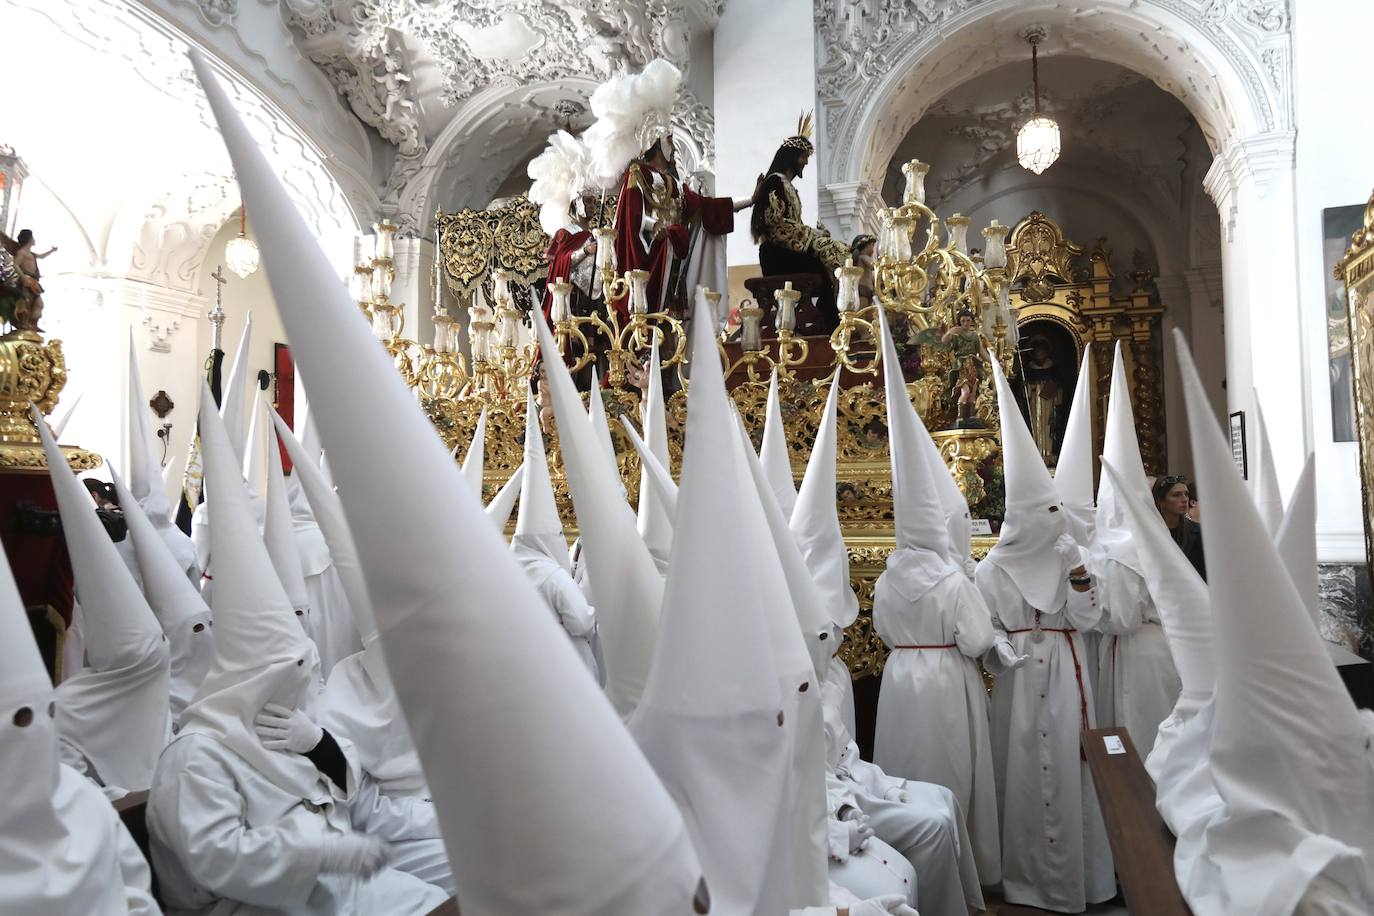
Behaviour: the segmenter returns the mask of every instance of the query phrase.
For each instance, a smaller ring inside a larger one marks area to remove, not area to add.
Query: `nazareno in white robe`
[[[1002,867],[1004,896],[1007,902],[1065,912],[1081,912],[1090,904],[1112,899],[1116,892],[1113,864],[1092,779],[1079,751],[1082,731],[1093,726],[1093,693],[1086,666],[1086,651],[1080,630],[1096,625],[1099,615],[1095,593],[1069,590],[1066,602],[1049,613],[1040,612],[1041,641],[1035,641],[1032,631],[1037,614],[1001,567],[985,561],[978,566],[975,581],[993,615],[993,626],[1006,632],[1017,655],[1030,655],[1024,664],[1008,672],[995,650],[985,655],[985,665],[996,678],[992,696],[991,736],[1003,834]],[[1047,561],[1064,563],[1050,552]]]
[[[997,795],[994,781],[987,691],[976,660],[992,647],[994,638],[991,616],[981,595],[962,571],[951,569],[927,591],[910,601],[901,584],[885,571],[875,584],[873,618],[875,631],[891,650],[883,671],[878,707],[873,762],[890,775],[938,784],[952,790],[967,821],[980,883],[992,886],[1002,879]],[[898,550],[888,558],[889,570],[895,562],[920,561],[913,550]]]
[[[575,649],[593,675],[597,677],[598,667],[593,648],[596,631],[595,612],[583,591],[562,564],[535,544],[524,543],[525,536],[517,534],[512,540],[512,552],[540,596],[568,635]]]
[[[426,780],[411,736],[390,683],[378,681],[387,677],[383,664],[379,665],[380,646],[375,645],[340,662],[330,675],[321,698],[320,724],[334,735],[344,737],[355,747],[362,773],[359,789],[351,804],[351,817],[354,828],[388,842],[390,849],[390,866],[454,894],[453,876]]]
[[[1098,727],[1125,727],[1143,760],[1150,753],[1159,726],[1171,713],[1182,688],[1159,615],[1142,576],[1125,564],[1110,558],[1101,558],[1093,570],[1103,612],[1098,628],[1103,634],[1099,648],[1098,678],[1096,682]]]
[[[302,487],[294,479],[288,478],[288,493],[291,501],[293,527],[311,609],[310,620],[310,634],[319,649],[323,673],[327,679],[340,661],[361,651],[362,646],[351,606],[323,535],[311,512]]]

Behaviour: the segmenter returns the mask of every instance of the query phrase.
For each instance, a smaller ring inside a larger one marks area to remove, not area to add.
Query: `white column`
[[[1253,411],[1256,397],[1263,408],[1282,491],[1292,491],[1310,445],[1310,407],[1297,280],[1297,233],[1295,221],[1295,133],[1276,131],[1234,140],[1219,154],[1205,178],[1205,186],[1217,204],[1222,224],[1222,264],[1224,293],[1228,412],[1247,411],[1247,435],[1254,430]],[[1248,448],[1252,461],[1255,447]]]
[[[396,275],[392,285],[391,302],[403,305],[404,325],[403,336],[423,343],[430,343],[433,339],[433,242],[427,239],[411,238],[395,238],[394,255]]]
[[[821,219],[835,237],[848,241],[862,233],[877,235],[878,213],[883,206],[882,197],[866,181],[834,182],[820,191],[820,207]]]
[[[795,133],[799,114],[816,110],[813,10],[811,0],[773,0],[769,2],[735,2],[726,6],[714,35],[714,66],[716,145],[716,194],[738,198],[749,195],[783,140]],[[749,210],[736,214],[735,229],[726,245],[729,265],[757,264],[757,251],[749,232]],[[817,185],[818,163],[813,161],[796,185],[801,201],[804,221],[814,223],[819,219]]]

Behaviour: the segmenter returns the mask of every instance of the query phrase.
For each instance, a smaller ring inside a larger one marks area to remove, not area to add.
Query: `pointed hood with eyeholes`
[[[1088,547],[1092,540],[1096,523],[1093,484],[1093,449],[1091,381],[1093,369],[1092,349],[1089,345],[1084,351],[1053,480],[1057,491],[1067,510],[1071,532],[1080,546]]]
[[[567,540],[559,515],[549,472],[542,431],[539,422],[539,408],[531,393],[527,395],[522,493],[518,512],[515,532],[511,543],[517,558],[527,553],[536,553],[556,562],[566,571],[570,571]]]
[[[756,503],[751,482],[739,474],[736,435],[716,354],[711,322],[700,311],[693,323],[694,374],[689,391],[682,473],[685,495],[677,522],[659,635],[648,684],[627,725],[683,813],[709,882],[715,907],[720,913],[784,914],[789,864],[785,831],[791,740],[765,617],[765,604],[785,602],[788,595],[769,590],[759,564],[773,562],[747,534],[746,501]]]
[[[838,426],[837,411],[840,373],[837,369],[832,381],[822,419],[789,524],[836,625],[846,628],[857,619],[859,609],[857,596],[850,585],[849,559],[838,517],[836,490],[836,471]]]
[[[333,565],[339,576],[353,621],[363,645],[367,646],[376,633],[370,596],[362,571],[352,531],[345,517],[344,509],[338,494],[329,486],[322,471],[309,461],[301,445],[285,422],[275,411],[270,411],[278,433],[292,460],[294,470],[310,504],[312,514],[328,546]],[[330,621],[329,626],[339,626],[342,621]]]
[[[661,466],[667,468],[670,462],[666,416],[658,342],[658,337],[654,337],[648,368],[648,387],[642,411],[644,441]],[[671,521],[654,486],[649,479],[653,472],[645,465],[641,469],[637,515],[637,528],[653,556],[665,561],[671,549],[673,529]]]
[[[511,515],[522,492],[524,479],[524,467],[523,463],[512,474],[511,478],[502,486],[485,507],[484,511],[496,528],[503,536]],[[566,559],[566,548],[563,555]]]
[[[381,624],[379,634],[408,725],[426,772],[462,775],[433,781],[430,788],[466,916],[558,912],[566,915],[707,913],[707,892],[680,813],[502,541],[485,519],[470,486],[460,480],[429,422],[394,370],[390,357],[356,317],[356,307],[205,62],[191,53],[237,170],[248,207],[260,215],[264,265],[297,359],[318,387],[312,407],[355,531]],[[559,430],[587,426],[565,406]],[[555,387],[576,401],[569,377],[554,371]],[[624,526],[644,551],[627,505]],[[543,332],[545,352],[555,352],[543,322],[534,322]],[[606,563],[623,563],[624,557],[610,552]]]
[[[775,369],[770,380],[765,418],[765,424],[759,456],[778,505],[786,518],[791,517],[797,501],[797,494],[780,406],[778,373]]]
[[[128,488],[185,575],[196,563],[195,548],[189,537],[173,524],[163,471],[155,452],[156,443],[148,419],[148,402],[144,395],[138,371],[135,349],[131,330],[130,335],[129,398],[130,420],[130,455]],[[62,424],[53,424],[54,438],[60,440]]]
[[[170,704],[173,726],[178,727],[181,714],[190,701],[213,662],[214,648],[211,611],[170,552],[136,499],[129,493],[121,477],[112,471],[113,485],[124,515],[142,578],[144,594],[168,641],[170,658]]]
[[[234,454],[238,457],[241,467],[246,450],[245,412],[255,386],[248,380],[248,367],[252,334],[252,311],[246,313],[244,326],[231,368],[223,390],[219,412]]]
[[[596,422],[589,423],[567,369],[559,358],[545,361],[565,473],[578,522],[583,549],[580,561],[587,566],[592,603],[596,609],[607,677],[606,691],[617,711],[626,716],[633,710],[643,689],[657,638],[658,620],[663,594],[663,579],[635,526],[635,516],[623,496],[623,488],[596,430]],[[544,322],[535,322],[542,353],[559,352]]]
[[[1336,671],[1232,460],[1230,447],[1211,416],[1206,395],[1181,334],[1175,334],[1199,486],[1208,498],[1202,502],[1203,526],[1208,532],[1208,582],[1215,634],[1216,694],[1208,765],[1224,806],[1206,827],[1197,868],[1184,892],[1196,913],[1292,913],[1319,876],[1350,892],[1350,902],[1374,900],[1374,752],[1370,750],[1374,718],[1356,708]]]
[[[640,458],[643,472],[641,478],[641,493],[646,487],[653,491],[654,497],[662,506],[670,536],[672,521],[676,513],[678,488],[669,471],[635,430],[628,417],[621,416],[620,420],[623,428]]]
[[[330,795],[313,763],[300,754],[265,749],[255,730],[254,719],[269,702],[295,709],[304,706],[311,686],[311,664],[316,654],[278,580],[253,516],[241,472],[241,457],[234,453],[207,387],[202,389],[199,421],[212,546],[216,570],[212,604],[215,626],[215,660],[183,715],[179,740],[193,734],[205,735],[226,746],[282,791],[319,802]]]
[[[883,308],[879,311],[895,524],[896,549],[889,557],[883,576],[886,582],[908,601],[915,602],[949,575],[963,572],[962,563],[956,564],[950,560],[949,535],[945,515],[919,434],[923,424],[911,403]]]
[[[30,409],[44,446],[75,581],[76,600],[81,603],[87,665],[61,683],[57,691],[57,726],[64,740],[79,749],[94,766],[105,784],[135,791],[149,788],[158,756],[170,737],[170,650],[160,624],[96,514],[88,491],[73,473],[35,408]]]
[[[0,798],[0,911],[9,916],[76,916],[126,912],[125,878],[121,871],[117,822],[104,795],[83,777],[59,764],[58,729],[53,715],[54,691],[5,555],[0,551]]]
[[[1130,493],[1137,496],[1151,492],[1143,467],[1120,343],[1118,341],[1115,351],[1103,447],[1103,459],[1110,461]],[[1137,548],[1120,504],[1126,496],[1118,491],[1112,478],[1103,478],[1098,485],[1095,536],[1090,549],[1091,562],[1095,573],[1101,573],[1107,560],[1118,562],[1138,575],[1142,574]]]
[[[1067,574],[1054,549],[1059,537],[1068,532],[1067,514],[998,361],[992,359],[991,368],[998,394],[1005,487],[1005,516],[998,541],[983,561],[1004,571],[1013,585],[1031,607],[1046,613],[1057,613],[1067,600]]]
[[[462,463],[461,470],[464,477],[474,489],[480,501],[483,491],[485,436],[488,419],[488,410],[484,405],[475,428],[474,434]]]
[[[1284,513],[1271,442],[1257,392],[1252,392],[1254,396],[1254,412],[1256,425],[1255,468],[1252,488],[1253,498],[1266,529],[1271,537],[1277,534]]]

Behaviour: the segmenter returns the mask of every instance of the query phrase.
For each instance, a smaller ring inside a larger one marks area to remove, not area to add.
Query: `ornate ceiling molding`
[[[877,179],[897,142],[924,113],[923,108],[955,86],[1025,53],[1012,26],[1026,16],[1051,25],[1051,37],[1074,53],[1111,59],[1145,74],[1192,109],[1214,149],[1243,134],[1292,128],[1291,19],[1288,0],[1102,0],[1087,15],[1081,4],[1057,3],[1028,10],[1017,0],[845,0],[815,0],[817,95],[823,115],[824,183]],[[905,94],[905,104],[897,111],[897,99]],[[975,54],[973,31],[980,33]]]

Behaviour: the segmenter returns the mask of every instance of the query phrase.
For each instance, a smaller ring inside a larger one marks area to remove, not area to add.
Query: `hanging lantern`
[[[258,268],[260,260],[258,247],[252,240],[246,237],[246,211],[241,202],[240,219],[240,229],[237,237],[229,241],[225,249],[226,262],[231,270],[241,278],[245,279]]]
[[[1038,175],[1042,173],[1058,159],[1061,148],[1059,127],[1056,121],[1042,114],[1040,104],[1037,45],[1046,37],[1043,28],[1032,28],[1023,33],[1032,48],[1034,99],[1034,115],[1017,132],[1017,157],[1020,165]]]

